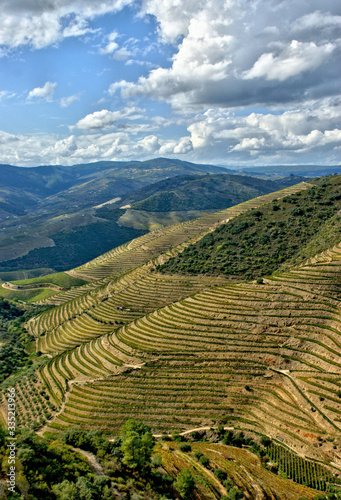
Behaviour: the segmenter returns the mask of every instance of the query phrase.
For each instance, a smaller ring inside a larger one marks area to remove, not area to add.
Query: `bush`
[[[220,480],[218,481],[223,481],[227,479],[227,474],[224,470],[220,469],[215,469],[214,471],[214,475]]]
[[[153,455],[151,462],[154,467],[158,467],[161,466],[162,462],[162,460],[160,456],[159,455],[155,455],[154,457]]]
[[[194,491],[195,485],[195,483],[191,473],[189,470],[184,470],[179,473],[173,487],[177,488],[176,489],[180,494],[182,498],[190,500]]]
[[[191,449],[191,445],[187,443],[183,443],[179,445],[179,450],[183,452],[190,452],[192,448]]]
[[[234,487],[230,489],[227,496],[228,500],[241,500],[245,497],[244,496],[242,492],[242,491]]]
[[[195,459],[199,461],[200,459],[203,455],[203,453],[199,451],[197,451],[194,453],[194,457],[197,458]]]
[[[265,436],[262,436],[261,441],[260,440],[261,444],[265,447],[269,447],[270,446],[272,441],[271,440],[271,439]]]
[[[193,431],[190,435],[191,439],[194,441],[200,441],[202,437],[200,433],[197,431]]]
[[[199,458],[199,460],[200,464],[204,466],[204,467],[208,467],[209,465],[209,459],[203,455]]]

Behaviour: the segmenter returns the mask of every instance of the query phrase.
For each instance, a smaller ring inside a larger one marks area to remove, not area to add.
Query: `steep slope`
[[[158,267],[159,271],[169,273],[200,274],[198,273],[219,274],[237,277],[241,279],[250,279],[272,273],[290,259],[300,256],[301,260],[309,256],[303,249],[311,242],[312,251],[316,246],[316,234],[325,229],[323,238],[329,237],[331,245],[338,242],[341,234],[340,218],[338,214],[341,208],[341,175],[329,177],[316,181],[314,186],[293,196],[285,197],[259,209],[239,215],[231,224],[221,226],[198,242],[186,248],[184,252],[171,259],[163,265]]]
[[[41,372],[42,377],[49,381],[51,394],[56,399],[62,398],[64,391],[58,395],[61,373],[69,373],[68,377],[83,383],[72,385],[65,409],[54,422],[53,427],[75,423],[86,426],[97,424],[100,428],[115,429],[131,412],[160,431],[204,425],[218,420],[245,429],[249,429],[268,435],[309,456],[337,461],[332,445],[340,451],[340,436],[339,401],[341,365],[340,361],[339,302],[332,298],[334,291],[340,293],[341,263],[341,248],[334,249],[335,258],[327,263],[307,265],[261,285],[250,284],[225,286],[212,289],[168,306],[118,329],[114,332],[55,358]],[[99,399],[101,403],[101,410],[96,410]],[[90,381],[98,377],[104,381]],[[122,363],[125,372],[120,374]]]
[[[160,274],[155,271],[156,265],[166,262],[191,244],[202,241],[219,228],[233,226],[240,214],[260,210],[277,214],[272,200],[284,197],[305,200],[305,193],[311,191],[311,185],[303,184],[277,193],[273,193],[197,220],[149,233],[72,271],[72,275],[88,280],[88,284],[55,295],[50,301],[56,307],[29,321],[29,329],[36,338],[37,349],[43,353],[40,367],[11,381],[18,393],[18,417],[20,425],[52,431],[60,431],[71,425],[91,429],[102,429],[114,434],[124,421],[132,416],[148,423],[156,433],[222,424],[251,434],[271,436],[273,442],[328,465],[332,471],[341,471],[341,430],[340,411],[341,379],[340,304],[341,282],[341,236],[335,233],[325,240],[325,247],[320,254],[264,277],[262,282],[232,282],[221,276],[193,276]],[[333,197],[331,205],[320,205],[328,210],[339,200]],[[339,240],[335,246],[326,248],[333,238]],[[37,402],[33,409],[32,398]]]

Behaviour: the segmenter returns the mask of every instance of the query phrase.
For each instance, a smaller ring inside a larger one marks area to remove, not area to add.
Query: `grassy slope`
[[[15,285],[20,285],[47,284],[53,284],[61,287],[68,288],[72,286],[80,286],[86,284],[87,282],[79,278],[74,277],[69,275],[64,272],[59,273],[55,273],[39,277],[15,281]]]
[[[56,290],[44,288],[44,284],[48,285],[51,284],[59,287],[66,288],[82,286],[88,282],[86,280],[71,276],[63,272],[59,273],[55,273],[28,279],[12,281],[15,285],[23,286],[23,289],[19,290],[12,290],[4,288],[0,285],[0,296],[9,299],[17,299],[29,302],[36,302],[44,300],[51,296],[56,294]],[[30,288],[35,286],[36,284],[40,289]],[[25,286],[29,286],[30,289],[25,290]]]
[[[270,274],[290,259],[309,257],[314,250],[314,245],[317,244],[320,251],[326,249],[333,241],[337,241],[340,234],[340,224],[338,218],[335,214],[341,209],[341,176],[332,176],[319,181],[310,189],[271,203],[261,208],[241,215],[225,226],[221,226],[198,242],[185,249],[183,253],[173,258],[156,269],[161,272],[199,274],[199,273],[222,274],[243,279],[250,279]]]
[[[25,302],[31,302],[35,303],[46,299],[56,294],[56,290],[46,289],[36,290],[38,289],[20,291],[7,289],[0,287],[0,297],[2,297],[11,300],[21,300]]]

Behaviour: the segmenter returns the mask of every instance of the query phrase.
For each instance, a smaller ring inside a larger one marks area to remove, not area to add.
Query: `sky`
[[[0,163],[20,166],[55,165],[70,165],[97,161],[142,160],[158,157],[177,158],[188,161],[236,167],[242,166],[294,164],[336,165],[341,163],[340,95],[341,85],[341,0],[194,0],[0,0]]]

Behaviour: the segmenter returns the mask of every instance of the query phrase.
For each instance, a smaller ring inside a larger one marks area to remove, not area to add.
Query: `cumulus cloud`
[[[87,22],[99,15],[115,12],[132,3],[134,0],[103,0],[97,3],[90,0],[51,0],[47,2],[42,0],[3,0],[1,4],[0,23],[0,45],[12,49],[26,45],[32,46],[37,50],[59,42],[64,38],[68,37],[81,36],[92,31]]]
[[[274,104],[333,95],[339,93],[339,76],[335,62],[341,50],[339,5],[338,0],[328,0],[323,5],[317,0],[307,2],[263,0],[261,4],[256,0],[155,0],[143,0],[142,13],[154,15],[157,21],[160,41],[174,43],[175,51],[170,66],[154,69],[134,82],[116,82],[108,89],[112,93],[119,90],[124,98],[145,97],[169,101],[176,111],[191,112],[212,106],[235,107],[246,105]]]
[[[112,124],[112,120],[135,118],[140,111],[125,110],[114,112],[106,111],[100,115],[89,115],[87,126],[73,134],[63,138],[45,135],[16,135],[0,132],[0,154],[2,162],[21,165],[59,164],[71,164],[91,161],[112,160],[145,159],[157,156],[180,157],[191,161],[216,163],[230,165],[268,164],[272,162],[287,163],[309,163],[332,164],[338,163],[341,137],[339,118],[341,111],[341,100],[330,98],[305,102],[294,109],[277,111],[276,113],[260,112],[239,113],[217,108],[198,113],[192,117],[185,133],[180,133],[178,137],[166,138],[157,129],[152,132],[143,124],[137,123],[133,130],[124,128],[109,129],[108,123]]]
[[[312,0],[301,2],[290,0],[143,0],[103,0],[97,3],[92,0],[3,0],[0,16],[0,55],[11,49],[25,45],[38,49],[56,43],[67,37],[82,36],[91,31],[91,21],[98,15],[116,11],[132,3],[142,16],[154,16],[158,32],[158,42],[167,54],[174,54],[160,67],[147,65],[134,81],[113,81],[103,107],[109,107],[109,97],[118,92],[129,101],[126,108],[117,110],[104,109],[87,114],[75,124],[69,137],[0,134],[0,153],[3,162],[28,165],[83,162],[104,159],[142,159],[157,155],[180,156],[195,161],[206,161],[230,164],[255,163],[308,161],[332,164],[338,162],[340,131],[339,68],[336,62],[341,50],[339,0]],[[151,64],[142,48],[148,45],[147,40],[137,41],[133,38],[123,41],[115,31],[104,37],[96,52],[113,59],[126,60],[126,64]],[[134,107],[134,102],[143,102],[143,98],[156,99],[170,104],[177,117],[167,112],[167,118],[158,117],[150,118],[147,111]],[[31,90],[29,99],[39,98],[51,100],[57,83],[47,82],[44,86]],[[62,107],[67,107],[79,97],[73,94],[58,101]],[[115,105],[123,106],[116,94]],[[11,97],[2,91],[0,99]]]
[[[341,103],[337,100],[324,99],[320,101],[307,102],[293,110],[283,112],[279,114],[253,112],[246,116],[242,116],[223,110],[211,109],[202,114],[196,116],[193,122],[188,128],[194,151],[204,157],[209,157],[215,154],[217,158],[225,158],[225,161],[252,160],[276,156],[280,157],[298,161],[297,156],[303,152],[315,155],[314,162],[319,154],[321,159],[325,153],[325,146],[328,146],[331,156],[336,162],[338,145],[341,138],[341,131],[339,127],[339,118],[341,110]],[[322,161],[326,163],[326,155]]]
[[[107,36],[106,44],[104,47],[100,48],[99,53],[102,55],[110,55],[114,53],[119,47],[119,45],[114,41],[118,38],[118,34],[115,30]]]
[[[50,100],[55,91],[57,84],[55,81],[54,83],[47,81],[43,87],[39,87],[35,88],[29,92],[28,97],[28,99],[37,98],[42,98],[48,100]]]
[[[297,32],[304,32],[306,31],[311,34],[313,30],[313,32],[319,31],[320,35],[322,30],[326,34],[333,35],[334,30],[339,29],[341,22],[341,15],[331,15],[328,13],[324,13],[319,10],[316,10],[305,15],[299,18],[293,23],[292,27],[292,31]]]
[[[44,157],[57,158],[67,158],[73,155],[77,151],[78,147],[76,141],[75,136],[71,136],[61,140],[56,141],[54,144],[44,149],[43,152]]]
[[[275,80],[282,81],[308,70],[314,69],[321,65],[325,59],[332,53],[335,48],[331,43],[327,43],[321,46],[317,46],[314,42],[306,43],[300,42],[293,40],[288,47],[287,47],[276,56],[272,53],[265,53],[257,60],[252,68],[243,74],[243,78],[250,79],[264,77],[268,80]]]
[[[105,129],[110,127],[114,125],[117,120],[124,118],[132,119],[136,119],[141,117],[141,112],[144,112],[139,108],[134,107],[130,108],[126,108],[122,110],[118,111],[110,111],[105,109],[89,114],[77,122],[76,127],[79,129],[88,130]]]
[[[18,137],[13,134],[10,134],[3,131],[0,131],[0,145],[6,145],[19,140]]]

